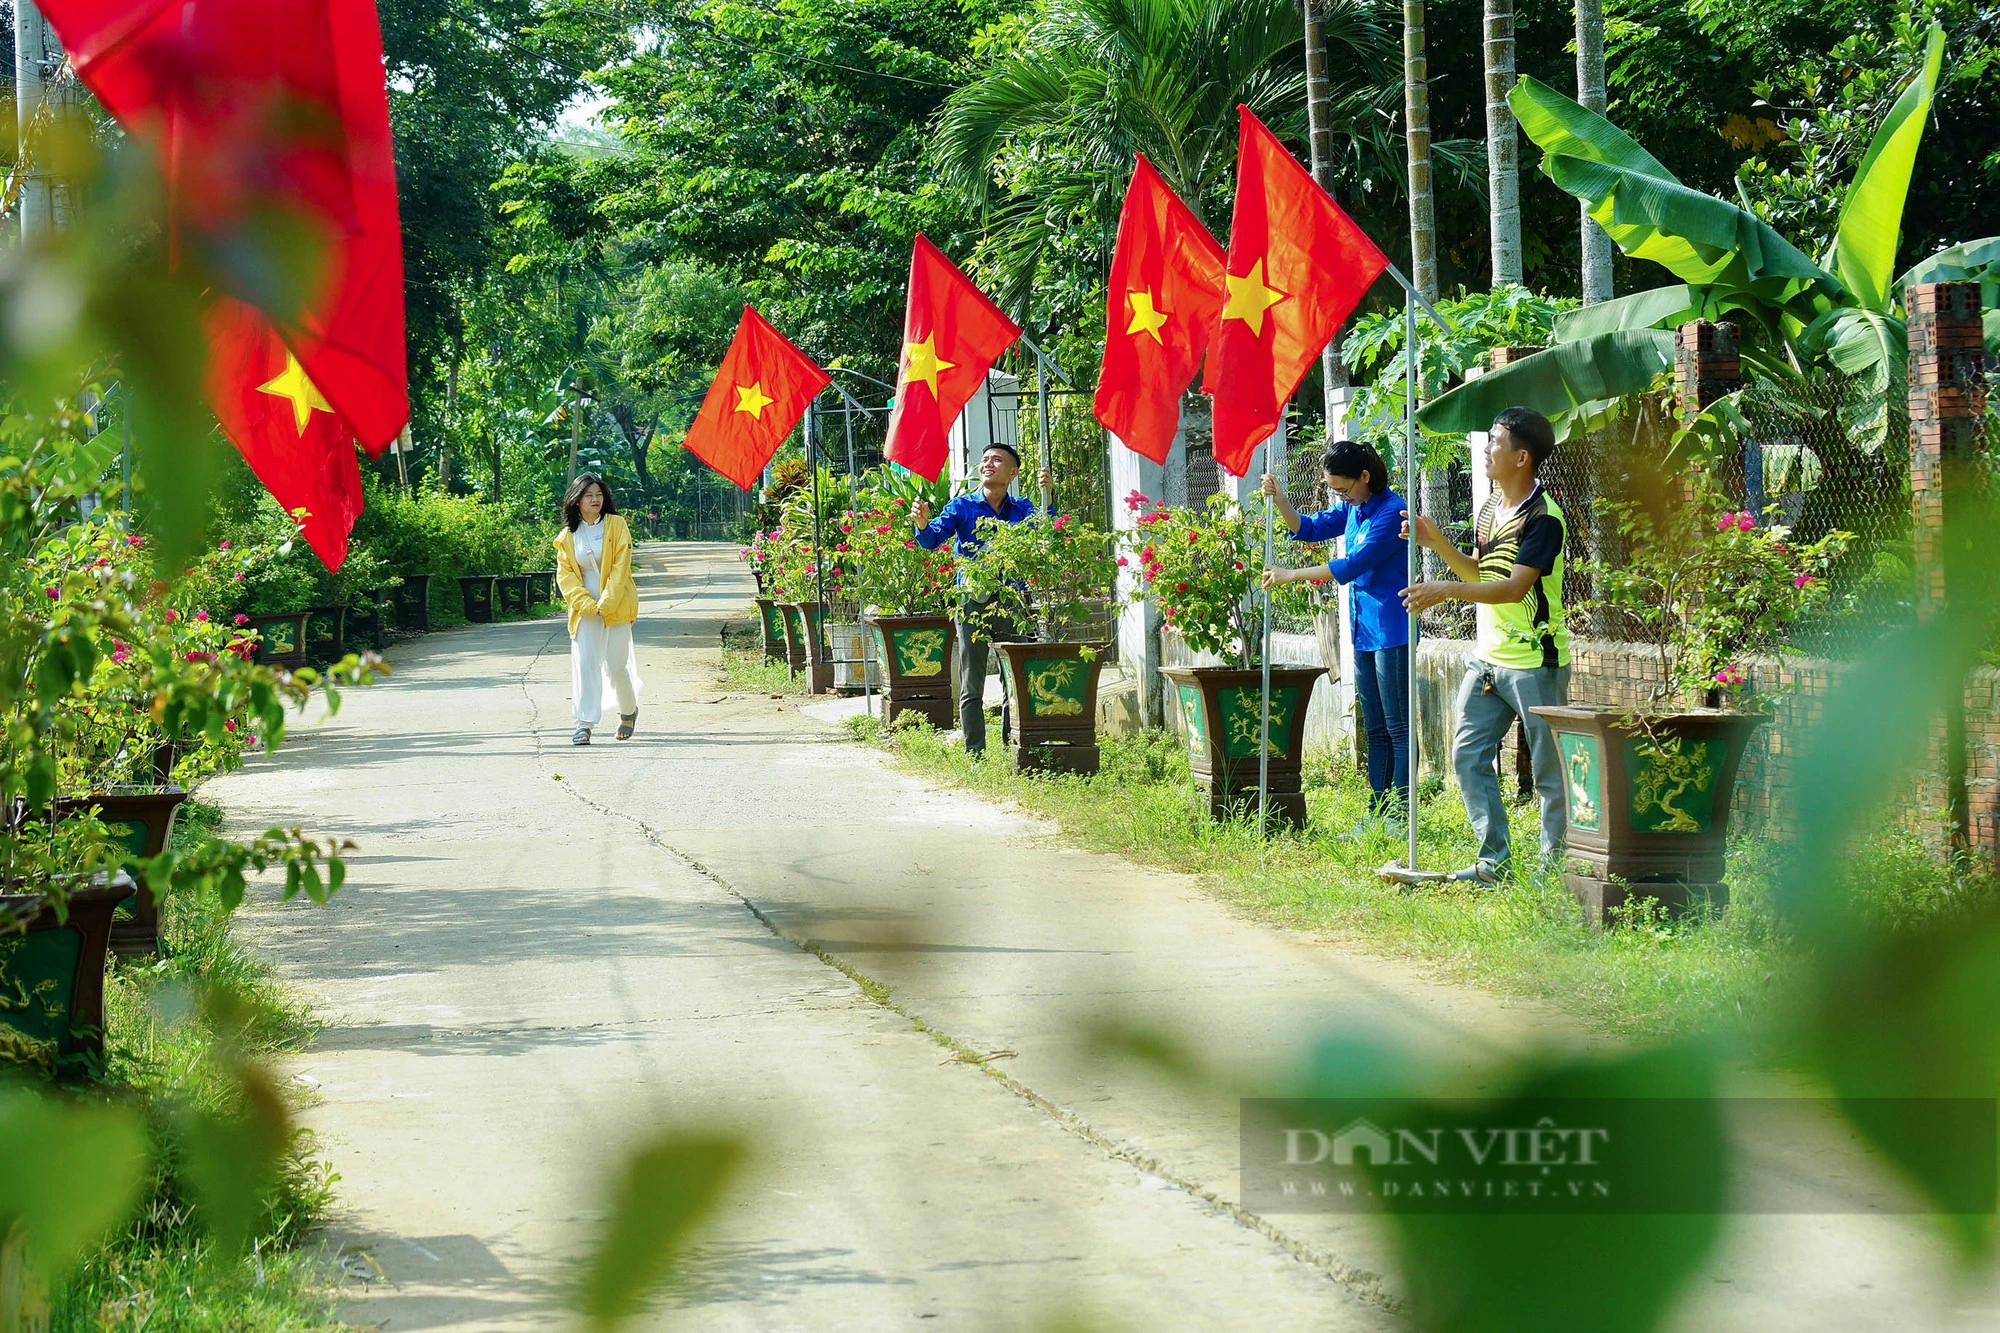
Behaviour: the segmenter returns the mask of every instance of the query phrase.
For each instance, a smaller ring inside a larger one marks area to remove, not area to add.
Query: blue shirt
[[[1008,495],[998,510],[988,503],[982,490],[953,498],[928,525],[916,531],[915,540],[922,549],[935,550],[949,539],[956,539],[957,556],[966,559],[976,558],[986,543],[977,536],[977,526],[981,519],[996,519],[1010,524],[1022,522],[1036,514],[1037,508],[1034,503],[1020,496]]]
[[[1295,541],[1325,541],[1344,535],[1346,554],[1327,562],[1334,580],[1351,588],[1350,609],[1354,648],[1358,651],[1373,651],[1409,645],[1408,613],[1399,596],[1408,585],[1408,542],[1400,534],[1408,510],[1404,500],[1391,489],[1374,493],[1359,506],[1343,503],[1324,511],[1302,516]]]

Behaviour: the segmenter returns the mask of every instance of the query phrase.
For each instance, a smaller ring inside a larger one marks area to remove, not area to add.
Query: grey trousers
[[[1012,619],[989,611],[987,602],[968,599],[963,604],[957,620],[957,647],[959,662],[959,719],[966,750],[971,753],[983,752],[986,742],[983,694],[991,643],[997,641],[1017,641],[1022,637]],[[1009,744],[1011,732],[1010,700],[1003,689],[1001,744]]]
[[[1478,862],[1494,872],[1505,866],[1510,856],[1508,817],[1496,765],[1500,744],[1517,717],[1523,721],[1529,747],[1534,783],[1541,805],[1541,852],[1546,859],[1559,858],[1567,842],[1566,798],[1561,764],[1553,734],[1547,723],[1528,711],[1535,707],[1568,703],[1570,668],[1519,670],[1473,661],[1459,695],[1459,719],[1454,745],[1455,774],[1475,833],[1480,841]]]

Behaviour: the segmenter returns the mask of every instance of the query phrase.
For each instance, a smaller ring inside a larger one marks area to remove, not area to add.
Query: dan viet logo
[[[1604,1126],[1563,1126],[1547,1115],[1529,1126],[1386,1128],[1362,1116],[1333,1131],[1295,1125],[1282,1127],[1284,1173],[1276,1183],[1285,1198],[1324,1198],[1337,1191],[1342,1198],[1450,1202],[1484,1199],[1574,1201],[1611,1198],[1613,1181],[1590,1169],[1601,1168],[1612,1130]]]

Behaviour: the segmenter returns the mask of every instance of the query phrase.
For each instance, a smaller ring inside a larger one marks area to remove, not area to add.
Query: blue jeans
[[[1568,703],[1570,667],[1524,670],[1499,667],[1475,660],[1468,669],[1459,698],[1459,719],[1454,748],[1455,771],[1474,832],[1480,841],[1479,863],[1496,872],[1505,867],[1510,854],[1508,817],[1496,765],[1500,744],[1518,717],[1522,721],[1528,742],[1534,782],[1541,803],[1541,855],[1554,862],[1563,854],[1567,838],[1566,791],[1556,743],[1548,723],[1530,711],[1534,707]]]
[[[1356,685],[1367,744],[1368,772],[1372,813],[1387,813],[1392,807],[1391,789],[1407,810],[1410,797],[1408,718],[1409,649],[1408,645],[1382,649],[1355,651]]]

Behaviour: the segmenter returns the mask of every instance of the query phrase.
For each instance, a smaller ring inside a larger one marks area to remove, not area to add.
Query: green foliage
[[[595,1328],[614,1329],[642,1310],[645,1297],[672,1274],[695,1226],[712,1211],[741,1168],[745,1150],[738,1139],[711,1133],[665,1134],[632,1152],[611,1190],[609,1216],[578,1293],[578,1306]]]
[[[1023,625],[1039,622],[1060,637],[1061,627],[1079,624],[1094,606],[1103,604],[1112,594],[1117,573],[1111,536],[1076,520],[1071,513],[1054,517],[1040,516],[1012,525],[991,518],[980,523],[981,549],[977,558],[963,562],[963,585],[968,598],[991,599],[996,610]]]
[[[1447,331],[1421,313],[1417,322],[1418,402],[1425,405],[1483,361],[1491,349],[1509,346],[1546,346],[1562,313],[1577,308],[1575,300],[1541,295],[1519,285],[1507,284],[1491,292],[1465,292],[1435,304],[1450,327]],[[1396,308],[1357,318],[1342,345],[1341,357],[1351,371],[1374,376],[1357,394],[1349,410],[1348,438],[1377,439],[1401,435],[1406,393],[1405,326],[1403,312]],[[1439,466],[1444,461],[1427,457],[1425,466]]]
[[[841,555],[852,572],[852,581],[865,605],[884,615],[942,614],[955,598],[957,566],[949,543],[932,552],[920,548],[914,540],[913,502],[897,495],[867,489],[858,498],[855,513],[842,519],[842,534],[848,550]]]
[[[1647,645],[1658,655],[1662,681],[1654,705],[1670,711],[1719,691],[1738,693],[1748,680],[1745,669],[1750,656],[1786,651],[1784,636],[1789,627],[1827,600],[1826,575],[1853,537],[1836,529],[1810,544],[1795,543],[1788,526],[1758,526],[1754,515],[1732,509],[1705,471],[1692,471],[1669,479],[1685,483],[1639,499],[1598,499],[1596,507],[1610,519],[1625,548],[1621,558],[1596,561],[1589,568],[1598,594],[1589,609],[1611,612],[1627,641]]]
[[[1135,560],[1140,567],[1143,594],[1157,606],[1164,624],[1175,631],[1193,651],[1217,654],[1236,667],[1256,665],[1262,652],[1261,605],[1251,594],[1262,566],[1263,527],[1248,520],[1229,496],[1217,493],[1200,510],[1156,504],[1138,515],[1136,526],[1121,533],[1120,565]],[[1272,593],[1273,604],[1309,612],[1310,595],[1303,585],[1289,585]],[[1127,505],[1137,510],[1147,503],[1145,496],[1128,496]]]

